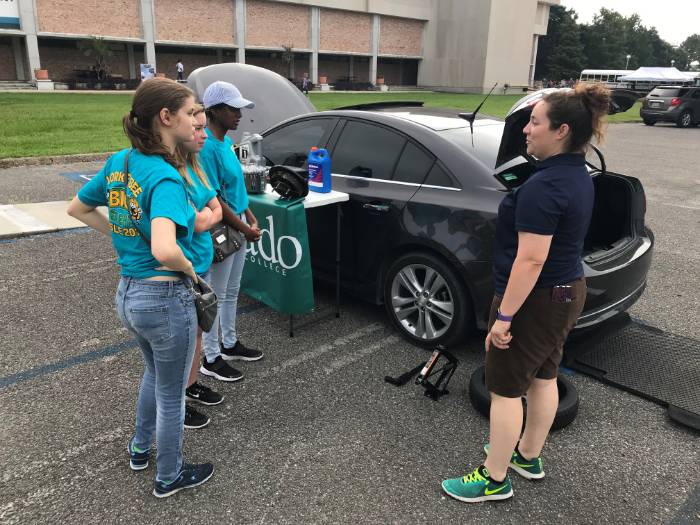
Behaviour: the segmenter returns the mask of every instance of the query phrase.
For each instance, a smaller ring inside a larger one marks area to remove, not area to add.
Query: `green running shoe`
[[[474,503],[492,500],[502,500],[507,499],[513,496],[512,485],[507,475],[502,484],[496,484],[482,476],[478,468],[471,473],[462,477],[444,480],[442,483],[442,488],[445,493],[458,500],[470,503]],[[488,475],[488,472],[484,468],[484,472]]]
[[[541,455],[538,457],[531,460],[527,460],[521,456],[518,452],[513,451],[509,466],[513,470],[523,477],[531,480],[544,478],[545,474]],[[484,446],[484,450],[488,456],[489,450],[489,443]]]

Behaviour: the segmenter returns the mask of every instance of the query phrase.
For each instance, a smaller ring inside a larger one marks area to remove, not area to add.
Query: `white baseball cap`
[[[240,109],[245,108],[251,109],[255,107],[254,102],[246,99],[242,96],[238,88],[229,82],[221,81],[216,81],[208,86],[203,95],[203,104],[206,109],[222,103],[234,108]]]

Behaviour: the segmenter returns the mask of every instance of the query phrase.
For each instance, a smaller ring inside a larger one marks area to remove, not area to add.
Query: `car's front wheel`
[[[693,122],[693,117],[692,113],[688,110],[686,110],[679,116],[677,122],[677,126],[683,128],[687,128],[691,126]]]
[[[468,301],[468,294],[454,270],[440,258],[428,253],[416,253],[401,256],[391,264],[385,276],[384,285],[384,298],[387,311],[393,324],[404,337],[416,345],[429,348],[439,344],[448,346],[463,338],[468,327],[472,325],[472,309]]]

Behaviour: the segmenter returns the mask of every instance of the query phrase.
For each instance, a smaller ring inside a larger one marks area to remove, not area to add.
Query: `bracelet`
[[[497,311],[496,320],[507,322],[512,322],[514,315],[512,316],[508,316],[501,313],[500,308]]]

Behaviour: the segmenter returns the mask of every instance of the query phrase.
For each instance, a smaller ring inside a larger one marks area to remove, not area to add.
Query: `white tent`
[[[620,81],[639,82],[689,82],[689,77],[688,76],[674,67],[641,67],[631,74],[620,77]]]

